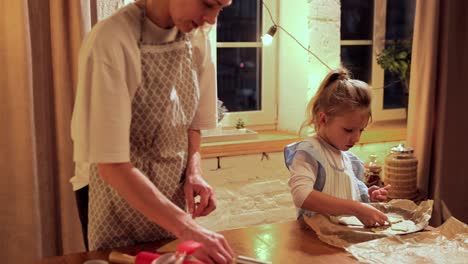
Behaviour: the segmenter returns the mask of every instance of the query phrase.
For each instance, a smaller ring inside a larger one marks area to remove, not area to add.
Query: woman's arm
[[[180,237],[184,228],[195,224],[191,217],[165,197],[156,187],[141,171],[134,167],[130,162],[125,163],[104,163],[98,164],[98,171],[102,178],[123,198],[134,208],[159,225],[179,237]]]
[[[200,151],[201,141],[201,135],[200,130],[196,130],[188,129],[188,143],[189,145],[187,166],[185,174],[186,178],[185,177],[184,191],[189,211],[192,215],[193,218],[207,215],[216,209],[216,202],[214,193],[212,187],[202,178],[201,159]],[[194,198],[197,196],[200,197],[199,203],[195,203]]]
[[[233,253],[227,242],[223,236],[206,229],[197,224],[192,218],[163,195],[149,179],[130,163],[102,163],[98,165],[98,171],[101,177],[122,197],[132,206],[148,218],[175,235],[182,240],[194,240],[204,244],[204,247],[197,252],[197,256],[203,259],[213,259],[217,263],[229,263],[232,259]]]

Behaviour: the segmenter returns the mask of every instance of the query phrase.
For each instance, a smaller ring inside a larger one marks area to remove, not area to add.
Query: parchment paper
[[[390,236],[394,236],[383,233],[376,233],[371,230],[371,228],[363,228],[350,227],[338,224],[331,221],[329,216],[319,214],[315,214],[310,217],[304,216],[304,222],[314,230],[318,236],[320,240],[330,245],[343,248],[348,247],[354,244]],[[412,200],[397,199],[399,200],[393,200],[387,203],[369,203],[374,207],[385,213],[394,213],[400,215],[407,220],[412,220],[415,224],[414,229],[403,232],[398,233],[400,234],[406,234],[416,232],[424,229],[427,225],[432,213],[433,201],[431,200],[424,201],[417,205]]]
[[[428,231],[402,236],[392,236],[356,244],[345,248],[350,253],[361,262],[366,263],[428,263],[441,264],[445,263],[450,264],[464,264],[468,263],[468,226],[451,216],[444,224],[432,231]]]

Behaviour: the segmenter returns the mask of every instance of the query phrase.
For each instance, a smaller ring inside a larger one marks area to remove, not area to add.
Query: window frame
[[[261,55],[260,76],[261,74],[260,101],[261,109],[253,111],[231,112],[227,112],[220,124],[223,127],[230,128],[235,127],[238,118],[242,119],[247,127],[255,129],[276,129],[277,117],[277,76],[276,72],[277,68],[277,41],[274,40],[272,44],[268,46],[263,46],[261,40],[257,42],[217,42],[216,34],[216,30],[212,30],[209,35],[212,40],[214,61],[217,62],[216,52],[220,48],[261,48]],[[262,34],[267,31],[273,24],[270,18],[267,10],[263,4],[259,1],[262,11]],[[278,0],[263,0],[270,10],[274,19],[277,20],[277,6]]]
[[[372,36],[372,40],[340,40],[340,49],[342,46],[363,45],[372,45],[372,60],[371,79],[370,81],[372,97],[373,97],[371,108],[372,108],[372,117],[374,121],[399,120],[406,119],[406,108],[384,109],[384,71],[377,62],[377,54],[380,54],[385,47],[386,37],[386,16],[387,0],[374,0],[373,32]]]

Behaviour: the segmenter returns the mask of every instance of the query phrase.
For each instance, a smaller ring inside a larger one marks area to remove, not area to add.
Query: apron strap
[[[142,3],[141,7],[140,5],[139,7],[141,11],[140,24],[140,26],[138,46],[141,46],[143,42],[143,38],[144,24],[146,17],[146,0],[143,0]]]

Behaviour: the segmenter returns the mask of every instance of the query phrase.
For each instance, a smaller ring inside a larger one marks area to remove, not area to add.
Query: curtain
[[[72,148],[70,136],[70,123],[76,80],[77,57],[82,38],[90,26],[90,7],[89,0],[74,1],[62,0],[39,1],[31,0],[18,0],[16,1],[2,1],[0,11],[2,18],[0,25],[1,30],[0,53],[1,68],[0,107],[0,144],[0,168],[2,179],[0,190],[0,200],[2,204],[0,215],[0,230],[2,263],[30,263],[44,256],[59,255],[70,252],[84,250],[74,197],[69,178],[73,175]]]
[[[468,80],[468,55],[465,48],[468,44],[467,20],[464,11],[468,9],[468,2],[461,0],[444,1],[440,0],[417,0],[413,42],[409,103],[408,126],[408,144],[415,148],[415,153],[419,161],[418,170],[418,188],[427,194],[428,198],[434,199],[434,208],[431,224],[437,226],[444,222],[448,217],[453,216],[468,223],[468,197],[465,193],[468,185],[468,173],[464,166],[468,161],[464,153],[468,146],[468,118],[465,111],[468,100],[468,91],[466,87]]]

